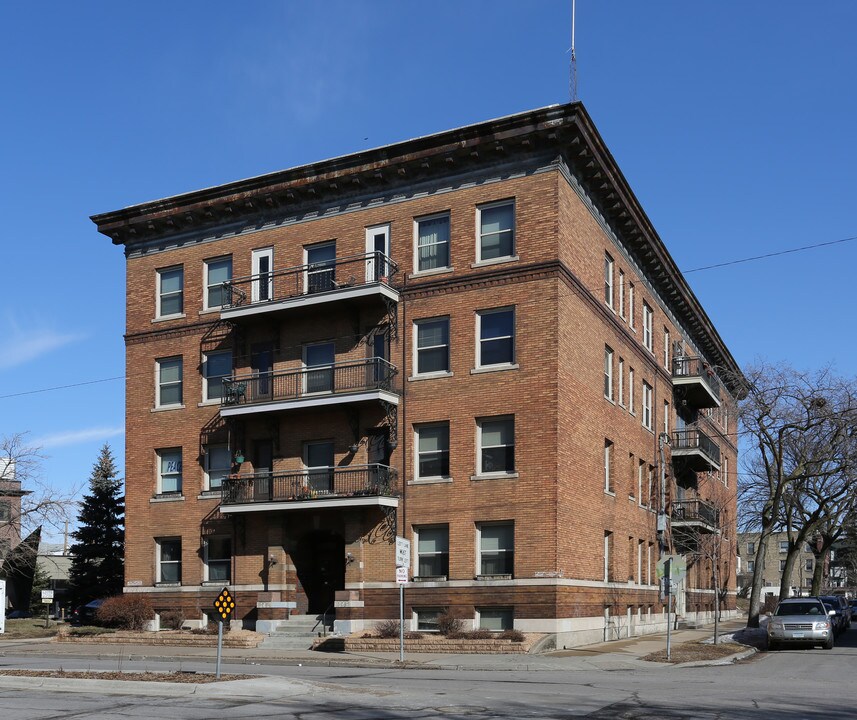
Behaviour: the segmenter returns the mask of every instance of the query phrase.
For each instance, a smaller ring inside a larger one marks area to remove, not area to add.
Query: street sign
[[[224,587],[218,597],[214,602],[214,606],[220,621],[225,621],[229,619],[235,608],[235,603],[227,587]]]
[[[396,582],[399,584],[407,584],[408,580],[408,567],[396,567]]]
[[[410,541],[402,537],[396,537],[396,568],[408,568],[410,565]]]
[[[41,602],[44,604],[49,604],[53,602],[54,596],[54,590],[50,589],[46,590],[41,590]]]
[[[663,579],[665,574],[665,566],[667,561],[671,560],[670,565],[670,581],[673,583],[679,583],[686,577],[687,571],[687,565],[686,558],[681,555],[666,555],[659,560],[656,566],[656,575],[659,580]]]

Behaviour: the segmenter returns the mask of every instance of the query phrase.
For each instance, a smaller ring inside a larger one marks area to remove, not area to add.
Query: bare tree
[[[743,526],[759,531],[747,626],[758,627],[761,602],[763,560],[771,533],[785,529],[786,504],[806,495],[809,489],[849,471],[851,460],[851,433],[857,408],[853,384],[836,376],[828,369],[805,374],[789,367],[761,363],[745,374],[748,382],[747,394],[741,404],[739,414],[742,429],[749,448],[739,494],[743,515]],[[805,506],[811,510],[811,502]]]

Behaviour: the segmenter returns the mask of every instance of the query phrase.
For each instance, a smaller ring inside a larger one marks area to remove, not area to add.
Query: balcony
[[[398,394],[393,387],[393,380],[397,372],[396,368],[384,359],[375,358],[341,362],[329,365],[257,374],[241,375],[223,379],[224,391],[219,414],[224,417],[243,415],[260,412],[270,412],[372,401],[383,401],[394,405],[398,405]]]
[[[714,370],[703,359],[696,357],[677,357],[673,359],[672,372],[673,387],[681,393],[681,397],[686,400],[688,405],[694,408],[711,408],[720,406],[720,383]]]
[[[224,283],[224,303],[221,309],[221,318],[229,320],[306,308],[319,305],[340,302],[354,303],[380,301],[387,303],[398,303],[400,293],[391,286],[392,279],[398,272],[398,265],[380,251],[351,256],[233,279]]]
[[[671,525],[674,530],[692,530],[704,533],[715,533],[718,529],[718,514],[716,509],[708,503],[699,499],[673,500],[671,508]]]
[[[227,513],[374,506],[397,507],[399,502],[398,474],[394,468],[379,464],[311,469],[286,472],[261,473],[229,476],[222,483],[220,512]]]
[[[692,470],[696,472],[715,471],[720,470],[720,448],[710,437],[697,427],[689,427],[673,432],[671,445],[673,462],[682,468]]]

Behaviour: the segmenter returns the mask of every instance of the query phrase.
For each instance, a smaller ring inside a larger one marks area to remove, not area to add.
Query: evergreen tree
[[[75,603],[85,603],[93,599],[121,594],[124,582],[124,497],[122,491],[122,480],[118,478],[114,459],[109,444],[104,444],[89,480],[90,492],[84,497],[78,518],[79,527],[71,536],[77,541],[71,547],[72,562],[70,570],[70,583]]]

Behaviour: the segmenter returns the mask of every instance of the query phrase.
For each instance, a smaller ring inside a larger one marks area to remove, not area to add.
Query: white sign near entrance
[[[396,580],[397,584],[403,585],[408,583],[408,567],[396,567]]]
[[[410,542],[408,539],[401,537],[396,537],[396,568],[408,568],[410,565]]]

